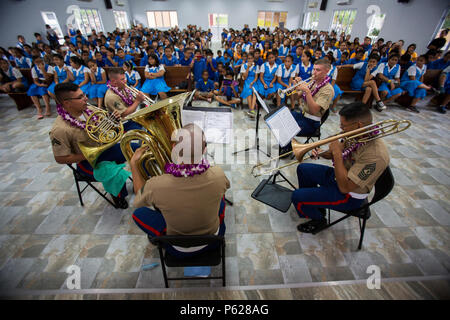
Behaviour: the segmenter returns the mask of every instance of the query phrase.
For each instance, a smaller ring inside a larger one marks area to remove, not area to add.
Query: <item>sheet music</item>
[[[206,113],[202,111],[183,110],[182,113],[182,121],[183,125],[190,124],[188,123],[193,123],[197,125],[203,130],[205,129],[205,123]]]
[[[264,110],[268,113],[270,113],[270,112],[267,106],[264,101],[260,96],[254,87],[252,88],[257,98]]]
[[[298,124],[295,120],[290,111],[287,107],[283,107],[276,112],[265,120],[272,132],[275,136],[281,147],[286,146],[297,134],[301,129]]]

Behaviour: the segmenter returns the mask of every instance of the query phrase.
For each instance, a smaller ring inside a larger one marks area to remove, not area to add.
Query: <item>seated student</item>
[[[414,112],[419,113],[419,111],[416,106],[417,102],[422,99],[426,97],[427,93],[426,90],[431,90],[433,87],[423,84],[423,77],[426,71],[426,55],[421,55],[417,60],[417,62],[410,67],[408,69],[401,78],[400,87],[405,90],[410,97],[413,97],[411,104],[407,109]]]
[[[428,63],[428,69],[433,70],[433,69],[438,70],[443,70],[447,68],[450,64],[450,51],[447,51],[443,58],[437,59]],[[437,53],[438,52],[434,51],[435,52]]]
[[[278,54],[279,58],[284,59],[289,55],[289,51],[290,39],[286,38],[285,38],[282,45],[278,48]]]
[[[379,89],[381,99],[385,99],[384,104],[396,99],[402,95],[404,91],[400,87],[400,66],[398,65],[399,55],[395,53],[389,56],[387,63],[380,63],[376,71],[376,73],[380,80],[384,82],[379,86]],[[382,106],[378,111],[386,109],[386,105],[383,109]],[[398,87],[395,85],[398,84]]]
[[[353,65],[357,63],[363,62],[365,61],[364,57],[365,53],[364,49],[361,48],[356,51],[355,56],[354,58],[350,58],[350,59],[346,61],[346,64]]]
[[[88,67],[84,66],[82,61],[80,58],[76,57],[71,57],[70,60],[70,64],[71,68],[68,69],[69,79],[74,83],[78,85],[82,91],[86,94],[88,94],[90,86],[90,78],[89,74],[90,72]]]
[[[70,81],[69,77],[68,72],[69,67],[65,65],[64,61],[63,56],[59,54],[55,54],[53,57],[53,61],[55,66],[53,68],[53,73],[54,77],[53,82],[48,88],[48,95],[56,101],[56,97],[55,94],[54,89],[57,84],[62,83],[68,82]]]
[[[217,62],[213,57],[213,52],[209,49],[207,49],[206,52],[206,68],[208,71],[209,75],[209,79],[215,81],[215,74],[217,71]]]
[[[233,64],[233,68],[236,75],[239,74],[241,66],[243,65],[243,63],[247,62],[247,53],[243,52],[242,51],[241,58],[242,59],[234,60]]]
[[[263,60],[266,61],[267,61],[267,56],[269,52],[272,52],[272,48],[270,47],[270,43],[268,42],[264,42],[262,57]]]
[[[323,50],[324,55],[326,55],[330,52],[334,53],[334,50],[331,45],[331,41],[330,40],[326,40],[325,39],[324,44],[322,48],[322,52]]]
[[[85,50],[83,50],[81,56],[81,58],[83,62],[83,64],[87,66],[90,59],[91,59],[90,56],[89,51]]]
[[[27,95],[30,96],[37,110],[37,119],[43,119],[42,111],[39,99],[39,96],[43,98],[46,108],[46,116],[51,116],[51,111],[49,97],[47,91],[48,86],[46,83],[53,75],[53,71],[52,67],[45,64],[42,58],[35,58],[33,62],[33,66],[31,71],[33,82],[27,91]]]
[[[11,66],[7,60],[1,59],[0,60],[0,93],[23,92],[28,89],[28,81],[17,68]]]
[[[345,65],[340,68],[351,67],[356,70],[357,70],[350,84],[351,89],[357,91],[364,91],[362,102],[366,105],[371,95],[375,98],[376,104],[376,109],[379,111],[386,109],[386,108],[380,97],[378,92],[378,88],[376,83],[375,78],[377,74],[377,66],[380,58],[378,54],[372,53],[369,57],[368,62],[363,62],[357,63],[353,65]]]
[[[331,106],[330,105],[330,110],[334,113],[338,112],[337,111],[336,107],[339,100],[343,93],[343,92],[340,88],[336,83],[338,68],[335,66],[333,66],[333,61],[335,60],[329,60],[331,59],[329,58],[334,59],[334,56],[330,55],[328,55],[323,58],[330,63],[331,67],[331,68],[327,75],[330,79],[329,81],[332,86],[333,86],[334,92],[333,102]]]
[[[262,85],[259,92],[261,96],[263,96],[269,100],[274,98],[278,87],[275,84],[277,80],[276,74],[278,66],[275,62],[275,56],[273,52],[268,52],[268,62],[265,62],[259,69],[259,79]]]
[[[151,54],[148,58],[148,63],[145,69],[145,77],[146,79],[140,90],[148,95],[158,95],[162,100],[168,98],[166,92],[169,92],[172,88],[168,87],[164,79],[165,70],[164,66],[160,63],[158,58],[155,54]]]
[[[165,53],[161,60],[161,64],[165,66],[175,66],[179,65],[179,63],[178,59],[174,56],[173,55],[173,49],[171,46],[167,46],[164,50]]]
[[[139,160],[145,150],[145,147],[139,148],[134,154],[130,162],[135,193],[134,206],[137,208],[132,215],[134,221],[148,236],[151,242],[153,237],[164,235],[218,235],[223,236],[225,232],[224,214],[225,206],[224,195],[230,184],[222,169],[217,166],[211,168],[206,158],[206,139],[202,130],[194,124],[189,124],[177,131],[178,142],[173,146],[174,150],[181,149],[184,156],[179,156],[178,152],[172,152],[172,164],[167,166],[164,174],[144,180],[138,168]],[[197,255],[216,247],[213,245],[185,248],[170,245],[165,248],[170,254],[182,258]]]
[[[240,97],[243,99],[248,99],[249,112],[247,113],[251,118],[255,118],[256,114],[255,108],[256,104],[256,96],[253,90],[253,86],[257,92],[261,92],[261,87],[260,89],[261,84],[258,78],[259,68],[254,62],[254,56],[250,53],[247,58],[247,62],[242,65],[240,71],[243,81],[244,79],[244,85]]]
[[[201,51],[200,49],[195,49],[195,55],[193,59],[192,70],[193,73],[193,77],[195,82],[201,80],[203,71],[207,68],[206,63],[206,59],[202,56]]]
[[[184,53],[182,58],[180,58],[179,63],[182,66],[190,66],[192,61],[193,61],[192,55],[192,51],[188,48],[185,48],[183,51]]]
[[[418,57],[418,55],[416,51],[415,53],[416,48],[416,44],[415,43],[408,45],[406,52],[404,53],[408,53],[411,57],[411,62],[416,62]]]
[[[123,49],[122,48],[118,48],[116,52],[117,54],[114,58],[114,62],[117,64],[113,65],[117,67],[122,67],[125,61],[129,61],[135,66],[136,66],[133,60],[134,60],[134,57],[130,55],[126,55]]]
[[[439,78],[439,93],[445,95],[443,100],[437,108],[437,111],[443,114],[444,114],[448,111],[446,109],[448,104],[450,101],[450,66],[449,66],[445,69],[444,69]]]
[[[339,66],[346,65],[348,60],[348,57],[349,55],[347,51],[344,51],[341,55],[340,60],[336,60],[335,65],[335,66]]]
[[[32,52],[31,54],[32,48],[30,45],[26,44],[24,45],[24,49],[23,53],[25,57],[27,57],[31,59],[32,57]]]
[[[105,68],[106,64],[105,60],[104,60],[102,55],[101,52],[97,51],[95,53],[95,59],[98,66],[103,68],[104,66]]]
[[[304,50],[304,46],[302,45],[298,45],[295,50],[293,55],[293,62],[294,66],[301,64]]]
[[[215,96],[215,100],[219,102],[219,105],[226,105],[231,107],[236,108],[236,104],[242,103],[239,97],[239,90],[237,81],[233,80],[234,74],[232,70],[226,68],[224,78],[219,90]]]
[[[277,83],[276,90],[280,89],[283,90],[291,86],[292,86],[292,81],[296,74],[295,72],[296,68],[293,64],[293,58],[291,55],[287,55],[283,64],[279,65],[276,74],[277,79]],[[278,94],[276,94],[277,106],[280,107],[282,100],[290,98],[291,110],[293,110],[295,106],[295,100],[292,96],[286,97],[282,99]]]
[[[225,67],[227,64],[228,66],[233,62],[230,56],[229,56],[228,52],[225,51],[221,61]]]
[[[399,60],[399,64],[401,69],[400,77],[404,76],[403,75],[410,66],[414,64],[411,61],[411,57],[409,53],[406,53],[402,55]]]
[[[275,63],[278,65],[282,64],[283,62],[278,56],[278,50],[273,50],[272,52],[274,53],[275,57]]]
[[[218,62],[222,62],[223,64],[223,59],[222,52],[221,50],[217,50],[217,54],[216,61]]]
[[[224,47],[224,51],[223,53],[227,52],[229,57],[233,57],[233,52],[230,48],[230,46],[227,42]]]
[[[302,55],[301,62],[301,63],[296,66],[296,73],[302,80],[306,80],[312,77],[313,65],[311,62],[311,53],[308,51],[304,51]]]
[[[17,67],[20,68],[31,68],[32,64],[33,64],[31,59],[27,57],[24,56],[23,51],[17,48],[13,48],[12,47],[11,52],[14,58],[14,61]]]
[[[69,43],[69,49],[66,53],[64,57],[64,61],[66,65],[69,65],[70,63],[70,58],[73,56],[78,56],[78,53],[76,51],[76,47],[73,43]]]
[[[213,98],[214,98],[214,81],[210,80],[209,78],[209,74],[207,70],[202,71],[202,79],[196,82],[196,90],[194,94],[194,98],[200,100],[209,101],[207,102],[211,103]]]
[[[160,45],[155,52],[156,56],[157,54],[158,59],[162,59],[162,58],[164,54],[164,47]]]
[[[123,69],[125,72],[126,79],[127,85],[135,88],[140,91],[141,86],[140,81],[141,77],[139,73],[133,68],[135,67],[130,61],[126,61],[123,66]]]
[[[347,52],[348,55],[348,52],[346,42],[341,42],[339,45],[339,49],[335,50],[334,52],[334,56],[335,60],[339,61],[341,59],[342,53]]]
[[[107,48],[106,51],[105,67],[117,67],[118,65],[118,64],[115,58],[115,49],[111,48]]]
[[[314,50],[314,54],[312,63],[313,63],[318,60],[322,59],[324,56],[323,52],[319,49],[318,48],[315,52]]]
[[[88,98],[97,100],[97,105],[99,108],[103,108],[103,102],[105,94],[108,88],[106,84],[107,80],[106,77],[106,73],[104,69],[100,67],[98,67],[95,60],[92,59],[88,61],[88,66],[90,70],[89,77],[90,75],[91,84],[88,93]]]
[[[259,50],[255,50],[254,53],[255,64],[259,67],[261,67],[261,66],[264,62],[265,61],[261,58],[261,54]]]

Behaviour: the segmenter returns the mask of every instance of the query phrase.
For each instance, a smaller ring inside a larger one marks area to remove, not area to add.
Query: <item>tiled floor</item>
[[[251,286],[366,279],[368,265],[380,266],[382,278],[449,275],[450,263],[450,191],[450,123],[449,116],[436,113],[431,107],[421,107],[421,114],[412,114],[394,105],[385,112],[374,114],[376,121],[389,118],[408,119],[414,123],[406,132],[386,138],[391,157],[391,167],[396,180],[395,188],[385,200],[373,206],[372,217],[368,222],[362,250],[356,251],[359,235],[358,219],[349,219],[317,235],[297,233],[296,225],[301,222],[292,206],[287,213],[282,213],[253,200],[250,195],[261,179],[251,176],[248,161],[255,161],[255,152],[241,153],[231,163],[221,164],[232,184],[226,195],[235,204],[226,208],[227,274],[227,286]],[[84,195],[85,207],[80,207],[72,174],[66,166],[56,164],[52,155],[48,134],[54,118],[35,121],[35,109],[29,108],[18,112],[10,99],[3,96],[0,100],[0,243],[0,290],[23,289],[66,289],[67,269],[71,264],[81,267],[81,288],[164,288],[161,267],[143,272],[142,265],[159,261],[157,252],[131,218],[132,209],[115,210],[94,192],[89,191]],[[241,110],[234,110],[234,131],[254,128],[255,122],[248,120]],[[173,281],[170,287],[220,287],[220,281]],[[331,114],[323,128],[323,137],[339,131],[337,115]],[[222,145],[208,145],[210,153],[216,161]],[[297,184],[293,165],[283,171],[293,183]],[[316,293],[298,294],[291,290],[288,295],[295,298],[315,297]],[[244,138],[239,134],[236,150],[244,146]],[[443,280],[438,284],[448,289],[448,281]],[[183,271],[171,269],[168,274],[178,274]],[[430,294],[421,297],[433,296],[433,285]],[[343,99],[340,105],[352,99]],[[224,151],[231,152],[232,146]]]

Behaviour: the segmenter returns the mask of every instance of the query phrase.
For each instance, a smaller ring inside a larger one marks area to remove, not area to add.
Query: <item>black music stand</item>
[[[255,130],[256,130],[255,140],[255,144],[253,147],[249,147],[243,150],[232,152],[234,153],[231,154],[236,155],[237,153],[250,151],[252,150],[256,150],[257,152],[261,152],[270,158],[271,156],[270,152],[268,153],[260,149],[259,140],[259,127],[260,109],[261,107],[258,99],[256,99],[257,112],[256,119],[256,126]]]

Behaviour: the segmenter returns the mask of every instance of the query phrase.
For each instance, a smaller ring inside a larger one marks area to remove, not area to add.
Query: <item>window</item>
[[[433,40],[440,37],[441,32],[446,29],[449,29],[450,27],[450,10],[447,10],[447,12],[443,14],[443,15],[439,23],[439,27],[436,30],[434,35]],[[450,33],[448,33],[446,37],[446,44],[440,49],[444,51],[444,52],[447,51],[449,45],[450,37]]]
[[[61,44],[65,41],[63,39],[64,37],[57,18],[54,12],[47,12],[41,11],[41,14],[45,24],[47,24],[55,31],[57,35],[60,40],[60,44]],[[45,34],[43,37],[45,38]]]
[[[308,30],[317,30],[319,20],[319,16],[320,12],[307,12],[303,23],[303,29]]]
[[[92,33],[92,30],[96,30],[96,32],[104,31],[100,15],[96,9],[80,9],[78,10],[74,10],[75,18],[80,30],[82,34],[87,35]]]
[[[147,11],[147,15],[148,23],[149,28],[172,28],[178,25],[177,11]]]
[[[129,22],[126,11],[113,11],[116,25],[119,29],[125,30],[130,28],[129,23]]]
[[[334,13],[330,29],[330,31],[334,30],[337,34],[339,34],[343,32],[347,35],[347,34],[351,34],[352,27],[356,16],[356,10],[335,10]]]
[[[284,27],[286,23],[287,19],[287,12],[282,12],[262,11],[258,11],[257,25],[260,27],[264,28],[269,27]]]
[[[384,23],[385,15],[386,14],[374,14],[372,18],[370,24],[370,25],[367,36],[371,38],[372,40],[373,41],[377,39],[380,32]]]
[[[209,14],[209,26],[212,27],[227,27],[228,25],[228,14],[223,14],[211,13],[213,14]]]

